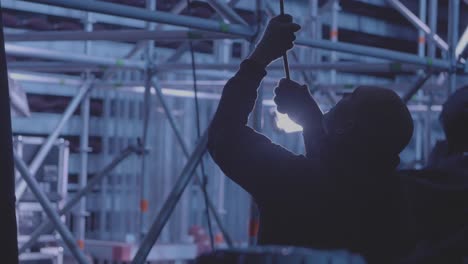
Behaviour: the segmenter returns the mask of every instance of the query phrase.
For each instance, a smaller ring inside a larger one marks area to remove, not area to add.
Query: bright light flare
[[[278,128],[286,132],[286,133],[290,133],[299,132],[303,131],[303,130],[302,126],[298,125],[298,124],[291,120],[287,114],[282,114],[275,110],[276,118],[276,124]]]
[[[458,43],[456,47],[456,51],[455,51],[457,59],[460,56],[466,47],[468,43],[468,26],[467,26]]]

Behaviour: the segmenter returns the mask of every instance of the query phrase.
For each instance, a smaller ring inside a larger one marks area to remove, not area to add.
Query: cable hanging
[[[197,81],[196,70],[195,55],[194,53],[193,42],[189,41],[191,60],[192,73],[193,83],[194,97],[195,109],[197,132],[197,136],[198,140],[201,136],[199,104],[198,95]],[[203,158],[200,163],[202,173],[202,177],[201,188],[203,193],[205,206],[205,211],[207,222],[211,248],[214,249],[214,239],[212,226],[211,219],[209,211],[209,205],[207,189],[208,180],[205,172],[205,168]],[[187,6],[189,14],[193,14],[190,6],[191,2],[190,0],[187,0]]]

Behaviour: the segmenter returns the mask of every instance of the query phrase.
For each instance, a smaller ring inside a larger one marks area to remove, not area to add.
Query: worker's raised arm
[[[266,74],[265,68],[272,62],[280,57],[293,47],[293,43],[296,37],[294,33],[300,29],[299,25],[292,22],[292,17],[288,15],[281,15],[270,20],[262,38],[249,58],[242,63],[238,72],[227,83],[224,88],[221,100],[213,122],[212,127],[220,125],[227,127],[246,125],[248,116],[252,110],[255,103],[258,88],[262,79]]]
[[[307,156],[316,156],[320,150],[320,145],[325,135],[324,127],[322,123],[323,115],[318,105],[312,96],[307,86],[283,78],[276,89],[275,87],[275,96],[274,100],[277,106],[277,111],[283,114],[287,114],[294,121],[303,127],[303,135]]]
[[[292,48],[295,38],[294,33],[300,29],[299,25],[292,23],[291,16],[278,16],[270,21],[262,39],[250,57],[241,64],[238,72],[225,85],[217,111],[210,127],[208,151],[224,173],[254,195],[261,189],[259,183],[263,181],[262,177],[266,175],[273,181],[275,176],[285,171],[279,167],[286,168],[289,161],[293,162],[302,158],[294,155],[285,149],[273,143],[267,138],[247,126],[248,117],[254,106],[257,96],[257,90],[263,78],[266,74],[266,66],[276,59],[282,56],[287,50]]]

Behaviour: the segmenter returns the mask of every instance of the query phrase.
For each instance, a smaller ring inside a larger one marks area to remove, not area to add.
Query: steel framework
[[[163,93],[162,82],[156,76],[176,71],[191,70],[191,65],[177,62],[188,49],[188,43],[181,44],[172,55],[161,62],[155,59],[155,39],[162,42],[189,40],[235,40],[243,42],[248,47],[257,36],[256,25],[249,25],[233,8],[239,1],[207,0],[223,21],[180,15],[185,7],[185,1],[180,1],[170,13],[156,10],[156,0],[148,1],[146,9],[93,0],[70,1],[62,0],[26,0],[32,2],[86,12],[85,31],[7,33],[4,38],[9,42],[63,41],[87,41],[86,53],[63,52],[17,44],[5,43],[6,54],[22,57],[49,60],[54,62],[10,62],[9,68],[32,71],[85,72],[84,80],[71,80],[70,83],[82,85],[54,129],[28,167],[18,156],[15,161],[25,180],[19,183],[16,188],[17,200],[21,197],[27,186],[31,188],[53,223],[45,223],[38,227],[28,242],[21,247],[20,253],[33,245],[41,233],[55,226],[73,254],[80,263],[87,263],[81,249],[76,246],[76,240],[58,217],[70,211],[73,206],[80,203],[77,239],[84,240],[84,218],[86,202],[80,200],[119,163],[135,152],[141,155],[140,227],[141,243],[132,263],[139,264],[144,263],[192,177],[196,175],[197,183],[201,186],[200,174],[195,171],[206,151],[207,137],[206,131],[191,153],[182,135]],[[379,73],[383,72],[421,74],[405,93],[403,99],[408,102],[416,95],[423,102],[423,96],[420,90],[436,73],[449,73],[450,92],[456,90],[456,74],[466,74],[468,67],[457,58],[458,31],[460,0],[449,0],[449,37],[446,43],[437,33],[437,0],[420,0],[420,14],[416,16],[398,0],[386,0],[388,4],[397,10],[419,30],[420,41],[417,54],[412,54],[367,46],[338,42],[338,29],[339,1],[331,1],[331,31],[330,40],[319,38],[318,1],[310,0],[309,4],[312,23],[307,35],[299,37],[296,42],[299,46],[319,49],[333,52],[331,61],[326,63],[318,61],[318,51],[314,51],[312,60],[304,61],[296,55],[296,63],[290,65],[290,69],[304,71],[303,76],[307,77],[306,70],[331,71],[332,85],[336,81],[336,71],[355,73]],[[130,147],[121,153],[90,181],[86,183],[89,133],[88,128],[90,115],[89,94],[93,88],[108,85],[117,70],[138,70],[145,71],[144,81],[138,84],[144,87],[144,109],[141,148]],[[147,212],[150,188],[147,183],[148,176],[145,169],[148,162],[145,158],[148,147],[148,127],[153,92],[157,97],[165,113],[177,141],[188,160],[156,219],[148,228],[150,221]],[[53,210],[44,195],[37,187],[34,176],[67,122],[80,105],[83,127],[81,135],[81,157],[80,190],[58,213]],[[93,31],[91,14],[108,15],[144,22],[145,29],[114,31]],[[91,42],[96,40],[121,41],[138,41],[134,48],[124,58],[111,58],[91,55]],[[381,59],[389,62],[345,63],[337,61],[337,52]],[[236,70],[238,65],[222,59],[220,63],[198,64],[198,69],[217,72],[223,70]],[[212,201],[208,200],[209,208],[229,246],[233,244]],[[262,130],[262,112],[261,107],[256,110],[254,127],[258,130]],[[265,5],[268,12],[273,15],[275,9],[269,1],[257,1]],[[131,59],[144,47],[145,60]],[[437,47],[447,56],[445,60],[435,56]],[[430,146],[431,134],[425,134],[425,145]],[[90,72],[104,73],[102,78],[94,78]],[[273,64],[270,70],[282,70],[282,65]],[[181,27],[186,29],[164,29],[165,25]],[[425,36],[429,39],[427,57],[425,50]],[[425,17],[429,7],[429,20],[427,26]],[[425,109],[431,113],[432,106],[428,105]],[[329,89],[317,89],[329,93]],[[309,81],[312,85],[319,86],[315,82]],[[335,100],[334,95],[328,96]]]

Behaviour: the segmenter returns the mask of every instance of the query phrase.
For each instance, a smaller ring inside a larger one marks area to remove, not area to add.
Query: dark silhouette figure
[[[429,180],[437,187],[431,195],[433,197],[442,197],[437,201],[432,208],[434,212],[433,223],[433,228],[426,234],[427,240],[436,241],[455,234],[464,228],[468,229],[468,86],[459,89],[450,96],[444,104],[439,118],[445,133],[446,139],[438,142],[431,153],[427,167],[441,172],[428,175],[425,178]],[[458,251],[464,254],[458,254],[458,262],[453,263],[461,263],[461,259],[460,255],[468,256],[468,238],[459,244]],[[456,251],[457,247],[453,251],[447,251],[457,258]]]
[[[428,167],[433,168],[442,168],[444,169],[455,168],[468,171],[468,86],[458,89],[455,93],[450,96],[443,106],[443,109],[440,116],[440,120],[445,133],[446,139],[437,143],[432,152],[429,159]]]
[[[443,106],[440,119],[447,139],[438,142],[431,153],[427,168],[422,171],[409,173],[409,177],[404,177],[404,183],[410,191],[408,199],[412,207],[413,231],[418,244],[419,251],[406,263],[423,263],[427,264],[448,263],[458,264],[463,263],[463,257],[468,257],[468,118],[468,86],[460,89],[450,96]],[[419,258],[419,262],[414,261]]]
[[[247,126],[248,117],[254,106],[258,87],[266,73],[265,67],[293,47],[294,34],[300,27],[292,22],[292,18],[286,15],[277,17],[271,20],[260,43],[250,57],[241,64],[238,72],[226,84],[216,113],[210,128],[208,148],[211,155],[224,173],[250,193],[258,204],[260,215],[259,245],[290,245],[323,249],[347,249],[364,255],[369,263],[388,263],[398,254],[398,242],[399,209],[395,202],[398,179],[392,175],[399,162],[399,153],[409,142],[413,129],[411,116],[405,105],[393,91],[369,87],[358,88],[349,96],[343,99],[327,114],[323,115],[308,92],[306,87],[289,80],[280,81],[276,99],[279,111],[288,110],[289,95],[281,96],[287,90],[300,95],[309,106],[297,105],[295,118],[307,120],[303,134],[311,136],[306,156],[296,155],[276,144]]]

